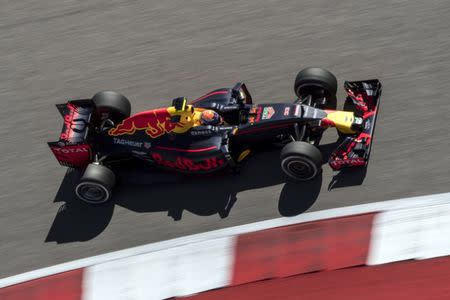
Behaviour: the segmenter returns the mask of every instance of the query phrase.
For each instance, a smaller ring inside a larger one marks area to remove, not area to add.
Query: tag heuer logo
[[[147,142],[144,142],[143,144],[144,148],[148,149],[151,148],[151,143]]]

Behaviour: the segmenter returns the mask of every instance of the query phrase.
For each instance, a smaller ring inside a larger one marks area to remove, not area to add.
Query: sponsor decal
[[[348,89],[347,92],[348,96],[352,99],[354,104],[361,110],[365,112],[368,111],[368,107],[366,102],[365,104],[365,101],[362,95],[363,94],[355,94],[352,90]]]
[[[56,152],[57,153],[62,153],[66,154],[73,153],[84,153],[89,152],[89,148],[87,147],[63,147],[65,148],[52,147],[52,150]]]
[[[371,126],[371,121],[370,119],[366,119],[364,126],[365,131],[366,130],[369,130]]]
[[[151,148],[151,143],[149,142],[144,142],[143,145],[145,149],[147,149]]]
[[[240,162],[244,160],[251,152],[251,150],[249,149],[245,149],[247,150],[243,150],[240,154],[237,159],[237,162]]]
[[[269,106],[268,107],[264,107],[263,112],[262,110],[262,115],[261,119],[265,120],[268,119],[272,118],[273,114],[274,116],[275,110],[274,111],[273,107]]]
[[[69,110],[68,114],[64,115],[64,123],[63,130],[60,135],[60,140],[71,140],[75,134],[83,133],[86,128],[86,120],[84,119],[86,116],[86,110],[81,109],[81,113],[79,112],[77,107],[70,103],[66,105],[68,110]]]
[[[285,107],[283,115],[285,116],[289,116],[290,111],[290,107]]]
[[[296,105],[296,107],[294,113],[295,116],[298,117],[300,116],[301,109],[300,108],[301,106],[300,105]]]
[[[216,158],[216,157],[204,159],[204,160],[194,162],[192,159],[184,157],[176,157],[175,160],[167,160],[160,154],[156,153],[152,153],[151,156],[153,160],[156,164],[167,168],[185,171],[208,171],[216,169],[222,167],[224,164],[224,159]]]
[[[142,147],[143,142],[138,142],[125,139],[117,138],[113,138],[114,142],[114,144],[125,145],[135,147]]]
[[[194,136],[206,136],[211,135],[212,131],[210,130],[193,130],[192,132],[191,130],[191,135]]]
[[[258,108],[256,112],[255,122],[257,122],[261,119],[262,109],[263,108],[259,107]]]
[[[255,114],[257,113],[258,105],[254,104],[253,104],[249,111],[250,114]]]
[[[85,144],[66,146],[61,146],[54,144],[49,146],[50,147],[56,158],[61,164],[68,166],[79,166],[79,167],[87,165],[89,163],[91,154],[89,145]]]
[[[120,123],[114,128],[110,129],[108,133],[110,136],[131,135],[135,134],[137,130],[138,131],[144,130],[146,134],[154,138],[160,137],[161,135],[172,132],[177,126],[181,127],[184,125],[180,123],[175,123],[170,121],[171,116],[167,109],[163,108],[164,109],[157,109],[137,114],[131,117],[124,120]]]
[[[359,117],[357,117],[355,116],[352,120],[354,124],[356,124],[361,125],[363,122],[363,118]]]
[[[145,156],[148,154],[145,152],[140,151],[132,150],[131,152],[136,155],[139,156]]]
[[[334,160],[330,162],[330,166],[334,169],[339,169],[345,166],[364,166],[366,163],[364,159],[359,157],[358,158],[354,158],[338,160]]]
[[[250,110],[249,112],[249,116],[248,120],[250,124],[252,124],[259,121],[261,119],[262,109],[261,107],[257,107],[255,104]]]
[[[75,114],[75,107],[71,104],[70,103],[67,105],[67,109],[69,109],[69,114],[65,115],[64,118],[64,129],[62,133],[61,131],[60,138],[60,139],[64,140],[68,140],[70,137],[71,128],[73,117],[74,112]]]

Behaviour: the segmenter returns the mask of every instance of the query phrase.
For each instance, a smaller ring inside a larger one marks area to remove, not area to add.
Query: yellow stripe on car
[[[251,150],[249,149],[245,149],[247,150],[243,150],[240,154],[237,159],[237,162],[240,162],[246,158],[251,152]]]

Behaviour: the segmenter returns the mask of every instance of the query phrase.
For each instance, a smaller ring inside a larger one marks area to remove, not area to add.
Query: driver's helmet
[[[201,123],[204,125],[210,125],[215,126],[219,125],[222,121],[220,115],[216,112],[213,110],[203,110],[201,114]]]

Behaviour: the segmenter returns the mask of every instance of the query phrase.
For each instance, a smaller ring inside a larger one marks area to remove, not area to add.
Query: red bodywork
[[[225,163],[224,159],[215,157],[207,158],[202,161],[195,161],[189,158],[177,156],[175,160],[168,160],[164,158],[161,154],[157,153],[152,153],[152,158],[155,163],[160,166],[176,170],[193,172],[200,171],[208,171],[217,169],[222,167]]]
[[[364,82],[346,82],[345,87],[349,100],[351,100],[355,106],[355,111],[363,120],[364,127],[361,132],[355,137],[346,137],[342,143],[332,154],[329,161],[330,167],[335,170],[339,170],[344,167],[351,166],[363,166],[367,165],[370,153],[377,114],[381,92],[381,85],[378,80],[369,80]],[[358,153],[364,153],[362,155]]]
[[[58,104],[57,107],[64,120],[63,126],[58,142],[49,142],[48,144],[57,159],[61,165],[71,167],[84,167],[89,164],[92,158],[92,148],[86,143],[86,139],[88,132],[88,125],[91,119],[92,107],[89,100],[74,100],[64,104]]]
[[[83,167],[90,163],[91,159],[91,151],[90,146],[86,144],[70,145],[60,146],[57,142],[49,145],[56,158],[60,163],[60,164],[64,166],[75,167]]]

